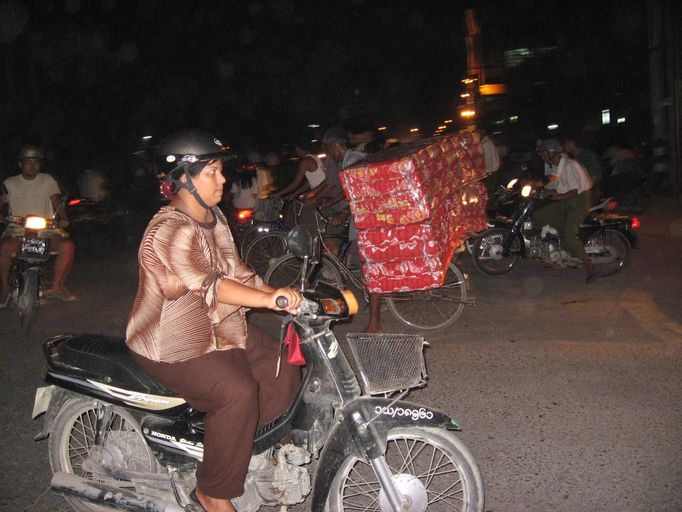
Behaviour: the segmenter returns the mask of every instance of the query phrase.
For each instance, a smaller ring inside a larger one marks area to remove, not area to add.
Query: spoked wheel
[[[518,237],[515,236],[511,244],[508,257],[503,254],[503,244],[506,237],[511,235],[508,229],[497,228],[493,228],[484,232],[474,240],[472,248],[472,254],[474,263],[477,269],[486,274],[503,274],[511,271],[518,261],[521,253],[521,243]]]
[[[19,314],[19,325],[20,333],[22,337],[29,335],[35,323],[37,315],[39,285],[38,272],[34,269],[28,269],[23,276],[23,287],[21,287],[17,300],[17,306]]]
[[[456,264],[450,263],[443,286],[438,288],[413,292],[404,292],[387,295],[386,300],[389,311],[399,320],[412,327],[424,330],[433,330],[445,328],[453,323],[461,316],[467,301],[467,285],[465,276]]]
[[[266,274],[270,265],[277,259],[285,255],[287,250],[286,239],[286,233],[279,231],[270,231],[253,238],[244,253],[243,260],[254,269],[257,274],[262,277]]]
[[[286,255],[274,261],[265,275],[264,282],[274,288],[278,288],[300,286],[302,267],[302,260],[296,256],[290,255]],[[332,261],[323,255],[321,262],[314,271],[310,280],[312,283],[319,282],[323,282],[337,288],[343,288],[343,281],[341,275]]]
[[[589,237],[585,246],[586,251],[595,265],[600,276],[609,276],[617,273],[623,269],[627,264],[629,260],[630,250],[630,244],[624,235],[617,231],[609,229],[596,232]]]
[[[484,511],[484,494],[482,478],[474,458],[461,441],[453,434],[442,429],[409,427],[405,428],[392,427],[389,432],[385,457],[399,492],[410,500],[409,512],[476,512]],[[352,511],[387,512],[392,510],[377,478],[372,468],[368,462],[355,456],[349,456],[343,463],[332,483],[326,508],[327,512],[348,512]]]
[[[250,226],[239,235],[238,246],[240,255],[243,260],[247,249],[252,242],[258,237],[271,232],[282,231],[269,224],[259,223]]]
[[[113,467],[142,472],[155,472],[158,468],[156,460],[141,433],[137,423],[124,409],[114,408],[111,421],[102,446],[95,446],[95,435],[97,424],[97,401],[77,398],[69,400],[63,404],[55,419],[49,439],[49,460],[53,472],[62,471],[86,478],[93,481],[120,487],[133,487],[132,483],[118,480],[98,470],[103,464]],[[79,512],[109,512],[111,508],[98,506],[72,497],[65,497],[70,505]]]

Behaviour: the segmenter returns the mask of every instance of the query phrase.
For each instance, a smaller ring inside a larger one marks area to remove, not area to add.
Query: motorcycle
[[[118,238],[125,238],[131,216],[128,210],[124,205],[115,205],[109,200],[100,201],[84,198],[72,198],[66,202],[66,209],[70,227],[70,233],[74,240],[81,249],[94,250],[106,250]]]
[[[457,422],[444,412],[404,400],[410,389],[426,385],[427,378],[423,356],[424,338],[415,335],[347,334],[347,345],[339,343],[330,326],[357,313],[358,302],[352,294],[321,284],[309,290],[303,285],[300,311],[292,320],[306,364],[301,387],[291,406],[279,418],[257,430],[243,496],[232,501],[239,512],[255,512],[262,506],[279,506],[285,512],[288,506],[309,500],[308,510],[334,512],[357,510],[396,512],[452,511],[483,512],[484,502],[483,482],[474,457],[454,432],[460,429]],[[53,477],[50,486],[64,495],[74,509],[84,512],[102,510],[104,506],[141,511],[175,511],[202,510],[188,497],[195,486],[195,465],[203,458],[203,414],[189,407],[185,401],[146,375],[133,361],[122,339],[99,335],[54,336],[44,344],[47,386],[37,390],[33,416],[45,413],[44,430],[35,439],[49,438],[48,448]],[[306,276],[319,258],[308,230],[299,226],[288,233],[289,250],[303,259]],[[316,459],[312,484],[307,464]],[[350,365],[347,350],[354,356],[356,370]],[[285,297],[278,297],[279,307],[286,307]],[[290,441],[280,444],[287,435]]]
[[[8,226],[13,225],[23,228],[23,235],[10,274],[10,285],[12,289],[9,300],[13,301],[17,306],[19,314],[19,331],[22,337],[28,335],[32,329],[36,319],[38,306],[40,302],[40,279],[43,265],[50,257],[50,238],[40,238],[40,231],[47,229],[55,229],[54,221],[38,216],[10,216],[5,220]]]
[[[514,215],[510,217],[499,215],[489,221],[489,229],[475,235],[468,243],[468,248],[477,269],[487,274],[503,274],[512,270],[520,258],[536,258],[553,265],[574,267],[578,268],[582,266],[581,260],[570,256],[561,247],[561,242],[556,231],[548,226],[534,226],[531,218],[532,212],[543,202],[543,190],[527,184],[517,191],[517,180],[513,180],[506,186],[507,194],[518,196]],[[622,271],[629,261],[630,249],[636,247],[636,237],[635,230],[639,228],[640,222],[638,218],[611,212],[616,205],[612,198],[606,198],[591,209],[579,228],[579,237],[585,246],[585,250],[597,268],[599,276],[610,276]]]

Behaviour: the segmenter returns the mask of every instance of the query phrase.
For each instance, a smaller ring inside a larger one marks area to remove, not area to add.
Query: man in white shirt
[[[558,231],[562,246],[569,254],[582,260],[586,271],[586,283],[594,281],[598,276],[596,268],[585,251],[582,241],[578,238],[579,226],[585,218],[591,206],[591,193],[592,181],[587,171],[580,163],[564,154],[558,140],[548,139],[543,142],[543,157],[547,163],[546,172],[548,181],[545,187],[545,197],[553,199],[553,202],[536,210],[533,214],[534,225],[541,227],[545,225],[549,225]]]
[[[39,236],[50,239],[50,250],[58,253],[53,274],[52,286],[45,294],[68,302],[78,300],[76,296],[63,285],[73,263],[75,251],[74,243],[62,229],[69,225],[62,203],[61,191],[56,181],[52,176],[40,172],[43,160],[43,152],[38,146],[29,145],[21,148],[19,164],[22,173],[6,179],[0,197],[0,207],[9,202],[9,215],[16,216],[39,215],[49,219],[54,219],[56,228],[44,230]],[[9,224],[3,233],[0,242],[0,307],[7,307],[11,294],[9,283],[9,276],[13,256],[20,248],[23,226]]]

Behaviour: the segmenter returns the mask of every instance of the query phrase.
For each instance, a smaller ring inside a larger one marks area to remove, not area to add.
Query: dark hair
[[[302,139],[298,139],[295,143],[295,147],[297,147],[304,151],[309,152],[312,150],[312,145],[311,141],[307,138],[300,138]]]
[[[347,148],[349,145],[349,138],[348,133],[343,127],[336,126],[328,129],[325,133],[323,139],[323,144],[332,144],[337,143],[342,146]]]
[[[234,173],[232,182],[242,189],[250,189],[253,185],[253,180],[256,179],[256,174],[255,169],[247,168],[242,167],[242,168],[236,170],[235,175]]]

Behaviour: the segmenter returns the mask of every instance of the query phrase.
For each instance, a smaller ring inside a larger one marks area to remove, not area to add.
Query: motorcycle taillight
[[[247,220],[251,218],[253,215],[253,210],[249,209],[244,209],[246,210],[238,210],[236,214],[237,219],[242,222]]]
[[[631,229],[639,229],[641,225],[640,219],[637,217],[632,217],[630,221],[630,225]]]

